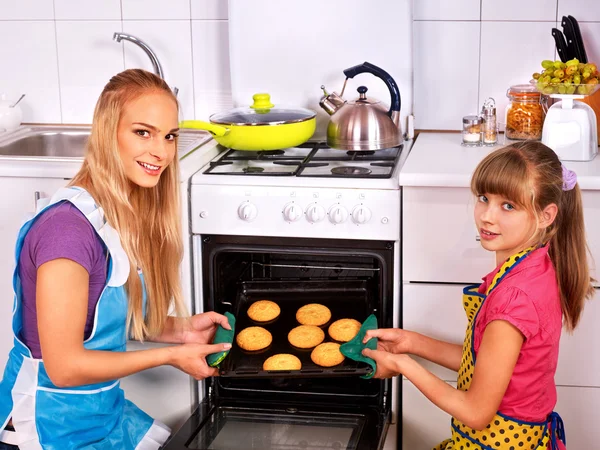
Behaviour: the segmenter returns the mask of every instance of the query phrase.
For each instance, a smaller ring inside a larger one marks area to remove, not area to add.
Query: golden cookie
[[[347,342],[354,338],[358,333],[361,327],[361,323],[354,319],[339,319],[331,324],[328,329],[328,332],[332,339],[342,342]]]
[[[299,323],[303,325],[309,325],[320,326],[326,324],[331,318],[331,314],[330,310],[326,306],[319,304],[314,303],[312,304],[308,304],[302,307],[298,310],[296,314],[296,318]]]
[[[263,370],[269,371],[278,370],[301,370],[301,361],[295,356],[291,354],[277,354],[268,358],[263,364]]]
[[[253,320],[257,322],[268,322],[277,318],[280,314],[280,307],[274,302],[267,300],[260,300],[253,303],[249,308],[247,312],[248,316]]]
[[[341,353],[339,349],[341,344],[328,342],[318,345],[311,353],[311,360],[316,364],[320,366],[327,367],[331,367],[341,363],[345,358]]]
[[[288,334],[288,340],[293,346],[305,349],[312,348],[323,342],[325,335],[324,331],[319,327],[311,325],[301,325],[291,330]]]
[[[237,336],[236,339],[237,344],[243,349],[249,351],[255,351],[263,349],[269,346],[272,341],[272,336],[269,331],[261,327],[249,327],[240,331]]]

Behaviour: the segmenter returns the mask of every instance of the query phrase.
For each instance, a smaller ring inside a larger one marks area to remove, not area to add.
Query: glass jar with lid
[[[506,93],[510,101],[506,109],[506,120],[505,137],[512,140],[540,140],[542,137],[542,129],[546,109],[543,96],[534,86],[526,84],[511,86]]]

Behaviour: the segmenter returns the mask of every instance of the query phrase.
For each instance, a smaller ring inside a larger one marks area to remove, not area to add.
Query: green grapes
[[[566,62],[547,60],[542,61],[541,65],[544,70],[540,73],[536,72],[532,76],[539,91],[547,95],[554,94],[570,95],[574,94],[585,95],[591,94],[596,88],[600,81],[600,73],[596,64],[590,63],[585,64],[579,62],[576,58]]]

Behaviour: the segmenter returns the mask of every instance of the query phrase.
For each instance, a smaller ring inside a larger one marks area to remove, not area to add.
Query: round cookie
[[[248,327],[239,332],[236,338],[236,342],[242,350],[253,351],[261,350],[268,347],[272,341],[272,336],[269,331],[261,327]]]
[[[324,331],[319,327],[312,325],[301,325],[292,329],[288,334],[288,342],[295,347],[303,349],[307,349],[312,348],[323,342],[325,335]]]
[[[326,306],[319,304],[314,303],[312,304],[308,304],[298,309],[296,314],[296,318],[299,323],[303,325],[308,325],[321,326],[327,323],[331,318],[331,311]]]
[[[253,303],[248,309],[247,313],[250,318],[254,321],[259,322],[267,322],[271,321],[275,319],[279,316],[281,311],[279,306],[276,303],[269,300],[260,300]]]
[[[327,367],[331,367],[341,363],[346,358],[341,353],[339,349],[341,344],[329,342],[318,345],[311,353],[311,360],[316,364],[320,366]]]
[[[263,364],[263,370],[267,371],[288,370],[300,370],[302,365],[300,360],[295,356],[291,354],[277,354],[272,356],[265,360]]]
[[[361,323],[354,319],[339,319],[331,324],[328,329],[328,332],[332,339],[341,342],[347,342],[354,338],[358,333],[361,327]]]

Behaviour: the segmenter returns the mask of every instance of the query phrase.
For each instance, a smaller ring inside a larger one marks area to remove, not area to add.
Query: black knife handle
[[[580,53],[580,47],[577,39],[575,33],[573,24],[567,16],[563,16],[562,19],[561,24],[563,28],[564,35],[566,39],[569,53],[569,59],[577,58],[581,62],[582,55]]]
[[[574,31],[574,35],[578,42],[579,55],[580,55],[579,61],[582,63],[587,63],[588,61],[584,43],[581,33],[579,25],[577,21],[574,17],[569,15],[568,18],[571,22]]]
[[[552,35],[554,38],[556,45],[557,52],[559,57],[562,62],[565,62],[569,60],[569,52],[565,38],[560,30],[556,28],[552,28]]]

